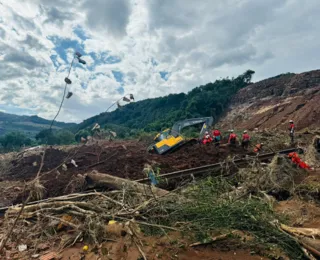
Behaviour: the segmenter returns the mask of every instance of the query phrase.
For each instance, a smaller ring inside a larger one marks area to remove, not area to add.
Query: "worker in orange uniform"
[[[213,137],[213,141],[214,141],[216,147],[219,147],[220,146],[221,136],[221,132],[217,129],[215,129],[212,133]]]
[[[250,137],[247,132],[247,130],[244,130],[242,137],[242,141],[241,146],[242,144],[243,149],[248,150],[249,143],[250,141]]]
[[[237,136],[234,132],[234,130],[231,130],[230,133],[228,141],[228,144],[234,146],[236,145]]]
[[[300,168],[304,169],[313,170],[313,168],[303,161],[301,159],[297,153],[296,152],[292,152],[288,154],[288,156],[294,164],[295,164]]]
[[[260,153],[258,152],[262,151],[263,145],[265,144],[261,143],[259,144],[258,144],[255,146],[254,151],[256,153]]]
[[[289,127],[288,131],[289,129],[289,134],[291,139],[291,143],[294,143],[294,138],[295,126],[293,120],[290,120],[289,123]]]
[[[209,133],[209,132],[206,131],[204,136],[202,140],[202,144],[204,144],[211,143],[213,140]]]

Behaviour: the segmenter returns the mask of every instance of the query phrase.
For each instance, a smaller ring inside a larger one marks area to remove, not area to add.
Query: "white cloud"
[[[300,0],[270,1],[244,0],[204,0],[196,2],[192,0],[58,0],[10,0],[0,4],[0,104],[8,113],[12,107],[19,107],[49,119],[53,118],[59,106],[69,63],[74,51],[83,51],[87,54],[82,57],[87,61],[86,67],[78,64],[72,69],[70,77],[73,83],[67,89],[75,94],[70,99],[66,100],[58,120],[71,121],[79,121],[104,111],[107,107],[124,93],[133,93],[137,100],[165,95],[171,93],[186,92],[196,86],[207,83],[221,77],[238,75],[248,69],[256,70],[256,80],[286,72],[300,72],[317,68],[320,55],[318,51],[320,37],[317,32],[320,24],[318,17],[320,6],[317,0],[310,0],[302,5]],[[168,75],[163,79],[159,72]],[[118,72],[116,77],[112,71]]]

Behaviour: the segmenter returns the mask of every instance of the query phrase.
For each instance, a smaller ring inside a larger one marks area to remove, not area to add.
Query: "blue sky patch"
[[[58,61],[57,60],[57,55],[51,55],[50,58],[53,64],[57,71],[57,69],[58,69],[60,65]]]
[[[151,58],[151,62],[154,67],[158,65],[158,62],[153,58]]]
[[[73,32],[83,41],[87,40],[85,39],[90,39],[86,34],[84,30],[81,26],[79,26],[75,28],[74,27]]]
[[[159,73],[162,79],[165,79],[163,80],[167,81],[169,77],[169,72],[165,71],[160,71]]]
[[[121,83],[122,85],[123,83],[123,78],[124,76],[122,72],[118,71],[116,71],[112,70],[112,72],[117,82]]]
[[[55,36],[49,36],[48,39],[54,43],[55,47],[54,49],[61,58],[62,59],[66,62],[67,62],[67,55],[66,50],[70,48],[74,50],[75,52],[78,51],[82,54],[84,55],[85,54],[84,49],[84,45],[75,40],[65,39],[67,38],[62,38]]]
[[[124,94],[124,88],[122,86],[117,88],[117,92],[122,95]]]
[[[83,82],[80,83],[82,89],[87,89],[87,84]]]

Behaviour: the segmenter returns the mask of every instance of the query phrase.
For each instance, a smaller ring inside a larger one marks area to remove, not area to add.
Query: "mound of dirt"
[[[287,130],[288,126],[288,120],[293,119],[296,125],[296,129],[311,128],[316,128],[320,127],[320,106],[318,105],[320,101],[320,70],[317,70],[299,74],[285,74],[258,82],[240,90],[233,100],[229,111],[220,123],[221,128],[253,129],[258,128],[263,129],[267,128],[274,129],[274,128]]]
[[[145,143],[135,141],[116,141],[114,142],[102,142],[98,145],[86,145],[74,147],[67,152],[63,149],[51,148],[46,150],[44,161],[44,165],[41,175],[41,182],[45,188],[45,197],[52,197],[82,190],[81,175],[94,170],[116,176],[135,180],[147,177],[143,173],[144,164],[149,164],[160,169],[161,174],[218,162],[224,160],[229,154],[240,154],[244,152],[240,147],[230,151],[228,147],[221,147],[219,152],[213,145],[205,145],[196,144],[192,146],[183,147],[179,150],[171,154],[163,155],[151,154],[147,152]],[[3,181],[26,181],[31,180],[36,176],[41,162],[41,158],[40,154],[33,154],[13,160],[11,169],[7,175],[3,176]],[[21,198],[19,197],[13,202],[17,203],[20,202]],[[76,163],[77,167],[71,163],[72,158]],[[6,204],[11,203],[6,200]]]

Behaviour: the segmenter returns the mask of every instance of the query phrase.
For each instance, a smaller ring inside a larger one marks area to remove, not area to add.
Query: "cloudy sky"
[[[319,0],[200,0],[12,0],[0,0],[0,110],[10,113],[30,115],[34,114],[50,119],[55,115],[60,102],[68,67],[75,51],[80,51],[87,62],[86,66],[76,63],[69,77],[73,82],[69,90],[75,94],[64,103],[63,109],[58,118],[59,121],[77,122],[104,111],[113,102],[125,94],[133,93],[137,100],[165,95],[169,93],[186,92],[196,86],[207,83],[221,77],[236,76],[248,69],[256,70],[255,81],[286,72],[301,72],[319,68],[320,53],[319,49],[320,39],[320,4]]]

